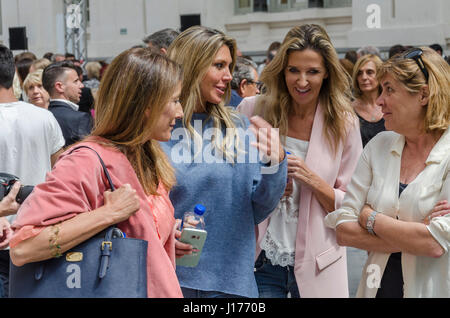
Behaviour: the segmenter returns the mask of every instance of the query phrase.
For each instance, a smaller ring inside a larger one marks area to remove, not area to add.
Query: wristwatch
[[[376,215],[380,212],[375,211],[372,211],[367,220],[366,227],[369,233],[373,235],[377,235],[376,234],[374,231],[375,221]]]

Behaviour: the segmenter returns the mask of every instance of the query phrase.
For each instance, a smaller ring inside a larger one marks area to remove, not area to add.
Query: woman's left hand
[[[176,238],[175,245],[175,254],[176,258],[180,258],[185,255],[189,255],[193,253],[193,249],[192,245],[183,243],[179,241],[179,240],[181,236],[181,232],[179,229],[181,224],[181,220],[176,220],[176,224],[175,237]]]
[[[367,226],[366,228],[368,218],[373,211],[374,211],[372,207],[371,206],[366,204],[361,211],[359,215],[359,219],[358,219],[360,226],[367,230]]]

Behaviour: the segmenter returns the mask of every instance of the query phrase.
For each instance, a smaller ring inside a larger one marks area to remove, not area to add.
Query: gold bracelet
[[[61,247],[58,243],[59,238],[58,235],[60,231],[60,229],[59,225],[53,225],[51,229],[52,230],[52,234],[50,235],[49,244],[50,249],[52,252],[52,257],[57,258],[61,257],[62,255],[61,251]]]

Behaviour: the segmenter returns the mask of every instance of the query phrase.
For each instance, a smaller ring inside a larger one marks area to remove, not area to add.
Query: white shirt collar
[[[69,105],[73,110],[77,111],[79,110],[79,106],[76,104],[68,100],[62,99],[51,99],[50,102],[54,101],[63,102]]]
[[[433,148],[428,157],[426,161],[426,165],[435,162],[435,163],[439,163],[447,156],[450,149],[450,125],[447,129]],[[394,141],[391,147],[391,153],[394,153],[401,157],[405,143],[405,136],[398,134],[398,138],[394,140]]]

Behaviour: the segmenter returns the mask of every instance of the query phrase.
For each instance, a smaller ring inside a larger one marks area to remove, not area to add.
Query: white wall
[[[219,29],[236,38],[239,48],[244,52],[264,52],[272,41],[282,41],[289,28],[302,23],[317,23],[325,26],[337,48],[356,48],[366,45],[373,45],[387,47],[397,44],[412,45],[427,45],[435,42],[450,48],[450,0],[353,0],[353,8],[314,9],[274,13],[254,13],[239,15],[234,15],[234,1],[230,0],[90,0],[90,24],[88,28],[88,55],[90,59],[111,57],[130,47],[142,43],[142,39],[147,35],[163,28],[180,28],[180,15],[189,14],[200,14],[203,25]],[[30,50],[40,56],[49,51],[64,53],[64,25],[62,0],[0,0],[2,7],[2,31],[0,41],[9,46],[9,27],[26,26]],[[368,29],[366,23],[367,18],[366,7],[374,2],[381,6],[381,29]],[[127,29],[127,34],[121,35],[120,29]],[[395,17],[392,10],[392,3],[395,3]]]
[[[395,12],[393,6],[394,0],[388,0],[378,1],[370,0],[353,1],[353,24],[352,31],[348,33],[349,45],[357,48],[363,44],[388,47],[396,44],[411,45],[427,45],[435,43],[439,43],[442,45],[449,41],[450,35],[450,2],[447,0],[395,0]],[[381,29],[369,29],[366,24],[367,16],[366,9],[368,5],[376,2],[381,8]]]

